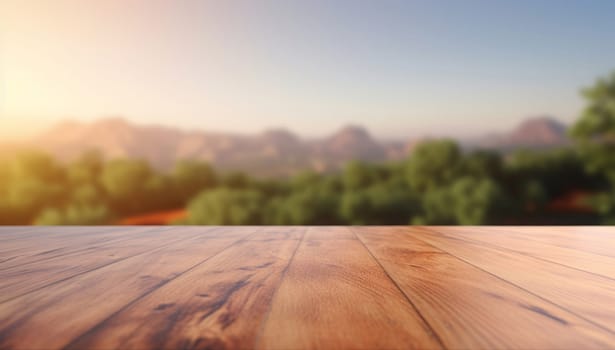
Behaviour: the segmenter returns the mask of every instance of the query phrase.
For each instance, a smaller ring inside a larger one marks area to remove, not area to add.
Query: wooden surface
[[[615,349],[615,227],[384,227],[0,227],[0,349],[305,349],[343,348],[356,349],[559,349]]]

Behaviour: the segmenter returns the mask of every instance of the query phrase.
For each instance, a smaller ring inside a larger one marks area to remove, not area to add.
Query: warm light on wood
[[[180,349],[258,348],[267,349],[396,349],[496,349],[595,349],[615,348],[615,229],[606,227],[261,227],[0,227],[0,349],[147,349],[151,348]]]

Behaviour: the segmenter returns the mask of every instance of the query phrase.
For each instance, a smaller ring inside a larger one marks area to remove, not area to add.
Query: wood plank
[[[0,305],[0,348],[23,349],[60,348],[76,337],[90,329],[126,305],[164,285],[233,244],[254,231],[242,231],[226,232],[221,228],[214,230],[207,228],[190,228],[196,235],[188,239],[172,242],[152,251],[136,256],[77,277],[67,283],[59,283],[15,299]]]
[[[353,229],[417,308],[441,338],[447,348],[491,349],[496,348],[540,349],[555,348],[606,348],[615,344],[615,339],[612,334],[527,292],[478,269],[435,247],[415,238],[423,236],[416,231],[390,228],[372,228],[362,227]]]
[[[365,248],[347,228],[310,228],[298,250],[273,301],[272,308],[257,347],[266,349],[317,348],[389,349],[400,348],[404,349],[415,348],[419,349],[440,348],[441,344],[411,305]]]
[[[32,232],[37,230],[37,227],[31,226],[0,226],[0,241],[5,239],[6,238],[10,238],[17,237],[21,234]]]
[[[539,234],[525,234],[528,239],[554,245],[611,257],[615,257],[615,230],[612,226],[605,226],[601,227],[552,227],[544,228]],[[515,228],[515,231],[526,232],[525,228]]]
[[[615,332],[615,314],[608,305],[615,305],[615,286],[612,280],[599,276],[524,255],[457,238],[454,228],[445,229],[441,228],[435,229],[425,227],[408,229],[409,234],[414,234],[424,241],[504,280],[508,281],[585,319],[611,332]]]
[[[157,233],[170,230],[170,228],[150,227],[126,227],[122,228],[108,227],[85,228],[61,227],[55,227],[47,229],[35,231],[27,237],[21,237],[0,243],[0,254],[3,258],[0,262],[0,271],[17,266],[21,266],[63,256],[69,253],[79,252],[94,246],[99,246],[132,239],[136,236],[152,233]]]
[[[67,345],[66,349],[155,348],[250,348],[253,344],[272,297],[279,284],[281,277],[300,241],[303,229],[287,229],[286,239],[280,239],[281,230],[261,233],[240,242],[114,314]]]
[[[507,226],[488,226],[489,233],[522,237],[531,242],[538,242],[546,244],[609,257],[615,257],[615,228],[611,226]],[[442,228],[437,226],[430,226],[435,229]]]
[[[614,239],[613,228],[553,227],[354,227],[360,237],[344,227],[313,227],[304,237],[305,227],[180,227],[0,227],[0,299],[11,296],[0,303],[0,349],[77,348],[414,348],[434,347],[459,348],[615,348],[615,322],[609,306],[615,304],[615,284],[612,271]],[[18,253],[7,261],[4,252]]]
[[[160,247],[164,245],[194,237],[198,233],[188,228],[175,228],[172,232],[165,230],[149,230],[146,235],[130,235],[125,239],[98,245],[94,243],[85,245],[78,249],[70,250],[65,254],[46,259],[29,264],[28,263],[7,268],[0,271],[0,302],[7,301],[19,296],[74,277],[121,261],[132,256],[142,254]]]
[[[71,241],[68,237],[75,236],[81,237],[85,236],[83,229],[81,229],[81,234],[76,235],[79,230],[74,227],[51,227],[43,230],[35,228],[21,233],[11,233],[0,237],[0,254],[4,255],[15,250],[25,250],[29,251],[40,249],[51,249],[50,245],[60,245],[65,244]],[[98,228],[89,228],[85,231],[97,234],[102,233],[112,235],[117,235],[117,229],[109,227],[102,227]]]
[[[546,229],[543,227],[538,227],[524,228],[522,232],[518,231],[512,232],[508,230],[500,232],[494,230],[488,227],[459,227],[454,229],[455,238],[461,238],[488,245],[498,248],[532,256],[532,257],[542,259],[569,267],[600,275],[607,278],[615,279],[615,258],[560,246],[543,242],[539,240],[528,239],[528,235],[533,236],[542,236]],[[558,236],[563,236],[563,233],[557,232]],[[615,247],[614,243],[611,247]]]
[[[321,243],[327,246],[327,242],[321,242],[327,240],[332,240],[336,241],[345,240],[355,240],[357,239],[353,232],[346,227],[334,226],[317,226],[315,227],[309,227],[306,235],[306,239],[310,242],[319,242],[313,244],[321,246]]]
[[[119,226],[55,226],[43,227],[31,226],[26,229],[20,231],[16,231],[13,229],[6,230],[4,234],[0,235],[0,242],[5,243],[13,243],[38,245],[39,244],[38,240],[31,240],[34,238],[55,240],[56,239],[79,236],[80,237],[87,233],[88,234],[96,234],[104,232],[114,234],[112,233],[117,233]],[[139,227],[130,227],[126,226],[122,228],[134,229],[139,228],[155,228],[159,229],[161,227],[149,227],[145,226]]]

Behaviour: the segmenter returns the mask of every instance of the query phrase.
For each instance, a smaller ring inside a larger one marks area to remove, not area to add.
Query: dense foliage
[[[588,171],[581,157],[573,148],[537,153],[522,151],[509,155],[506,159],[496,153],[481,151],[464,154],[455,143],[446,140],[422,143],[407,161],[381,165],[351,162],[338,174],[321,174],[306,172],[285,180],[258,180],[239,173],[219,174],[205,163],[182,161],[169,173],[158,172],[141,160],[120,160],[104,161],[95,153],[89,153],[64,167],[44,154],[31,152],[21,154],[11,161],[0,164],[0,178],[2,182],[0,201],[0,222],[4,224],[107,224],[128,216],[186,207],[190,216],[178,224],[279,224],[288,225],[321,224],[458,224],[539,223],[550,215],[546,207],[549,202],[572,191],[588,191],[606,196],[612,193],[612,185],[602,173]],[[578,223],[590,223],[583,215]]]
[[[97,152],[89,152],[69,164],[62,164],[40,152],[26,152],[0,162],[0,224],[40,224],[45,225],[108,224],[129,216],[187,207],[188,217],[177,224],[219,224],[242,225],[271,224],[297,225],[352,224],[362,225],[397,224],[458,224],[469,225],[492,224],[586,224],[615,222],[615,73],[584,92],[589,104],[571,132],[576,143],[567,148],[544,151],[519,150],[508,155],[489,151],[464,151],[452,140],[436,140],[419,144],[406,161],[377,165],[351,161],[340,173],[328,174],[305,172],[288,179],[272,180],[256,179],[241,173],[220,174],[203,162],[181,161],[169,172],[157,171],[144,161],[123,159],[106,161]],[[575,192],[583,194],[591,206],[589,210],[564,213],[553,205]]]
[[[584,160],[588,173],[604,175],[610,184],[610,190],[598,194],[594,199],[594,204],[603,216],[605,216],[608,223],[615,224],[615,71],[610,76],[598,80],[594,86],[582,91],[588,103],[580,119],[572,129],[572,136],[576,138],[579,145],[579,150]]]

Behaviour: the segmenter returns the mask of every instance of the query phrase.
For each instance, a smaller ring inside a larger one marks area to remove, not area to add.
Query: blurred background
[[[341,1],[189,1],[6,0],[0,6],[0,225],[146,225],[150,224],[259,225],[354,224],[358,225],[615,224],[615,61],[613,1]]]

